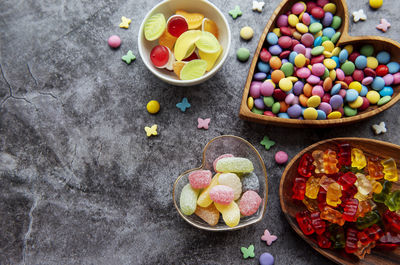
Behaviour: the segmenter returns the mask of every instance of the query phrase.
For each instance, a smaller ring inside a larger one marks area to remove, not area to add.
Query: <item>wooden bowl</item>
[[[393,86],[394,92],[391,101],[379,108],[377,105],[371,106],[356,116],[337,119],[315,120],[309,120],[287,119],[262,115],[251,112],[247,105],[247,100],[249,95],[250,85],[253,79],[254,72],[258,61],[260,52],[263,47],[267,35],[274,27],[276,20],[281,14],[286,13],[297,0],[284,0],[273,13],[262,34],[253,58],[245,86],[240,108],[239,117],[245,120],[260,123],[278,125],[288,127],[327,127],[348,124],[360,121],[371,117],[393,106],[400,98],[400,85]],[[365,44],[372,44],[376,51],[385,50],[391,53],[392,61],[400,62],[400,44],[390,39],[376,36],[365,36],[353,37],[348,35],[349,18],[346,0],[330,0],[337,5],[337,9],[336,14],[342,18],[342,24],[338,30],[342,33],[340,38],[336,46],[342,47],[348,44],[352,44],[357,48]]]
[[[347,254],[343,251],[320,248],[317,243],[310,238],[304,235],[298,225],[294,214],[307,208],[301,202],[299,203],[291,198],[292,192],[293,181],[296,176],[298,176],[297,169],[302,155],[307,152],[310,153],[317,149],[323,149],[331,147],[340,142],[347,142],[353,147],[359,148],[367,155],[375,155],[382,158],[387,157],[391,157],[395,159],[397,164],[400,165],[400,146],[381,141],[363,138],[334,138],[316,143],[304,149],[293,158],[286,167],[281,178],[279,190],[280,200],[282,210],[291,227],[309,244],[320,253],[326,257],[339,264],[355,264],[359,265],[376,264],[383,264],[388,265],[395,264],[399,264],[400,260],[400,248],[398,248],[394,251],[372,250],[371,254],[367,254],[363,260],[358,259],[356,256]]]

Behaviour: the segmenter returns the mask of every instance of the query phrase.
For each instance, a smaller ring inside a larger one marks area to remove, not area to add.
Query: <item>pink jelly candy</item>
[[[231,188],[227,186],[223,185],[215,185],[209,192],[210,199],[217,203],[221,204],[226,205],[230,204],[233,200],[234,198],[234,190]]]
[[[197,170],[189,174],[189,176],[188,176],[191,187],[195,189],[200,189],[208,187],[210,185],[211,181],[212,174],[210,170]]]
[[[213,165],[214,171],[217,172],[216,167],[216,165],[218,161],[219,160],[223,158],[234,157],[232,154],[224,154],[220,156],[214,160]]]
[[[250,190],[244,193],[241,198],[239,203],[239,207],[240,211],[243,216],[250,216],[257,212],[258,209],[262,201],[261,197],[259,196],[257,192]]]

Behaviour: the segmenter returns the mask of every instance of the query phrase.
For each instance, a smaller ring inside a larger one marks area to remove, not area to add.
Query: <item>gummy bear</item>
[[[392,230],[395,232],[400,233],[400,215],[396,213],[389,210],[386,210],[383,215],[383,218],[390,228]]]
[[[357,230],[353,228],[349,228],[347,229],[346,238],[345,251],[348,253],[352,253],[356,252],[358,248],[357,244],[358,240],[357,234]]]
[[[345,236],[343,227],[336,224],[331,224],[328,226],[328,230],[331,235],[330,238],[334,243],[334,246],[332,246],[336,249],[340,249],[345,247]]]
[[[346,172],[345,174],[340,177],[339,178],[337,182],[341,185],[343,190],[347,190],[350,189],[351,186],[353,186],[357,179],[356,175],[354,173],[350,172]]]
[[[377,157],[369,157],[368,160],[368,170],[370,177],[376,180],[378,180],[384,178],[383,168],[382,164],[378,161],[381,160]]]
[[[295,178],[292,190],[293,192],[292,198],[298,200],[303,200],[304,198],[305,193],[306,189],[306,181],[304,178],[300,177],[296,178]]]
[[[299,226],[305,235],[310,235],[314,233],[314,229],[311,223],[311,219],[308,211],[304,211],[302,212],[298,212],[296,215],[296,219]]]
[[[326,190],[328,190],[329,185],[333,183],[335,183],[335,181],[334,180],[330,178],[325,175],[323,175],[320,180],[320,186]]]
[[[337,155],[338,155],[338,161],[340,165],[345,166],[350,166],[351,164],[351,149],[350,144],[346,143],[339,143],[338,146],[339,151]]]
[[[384,167],[383,171],[385,176],[383,177],[387,180],[394,182],[398,181],[398,176],[396,163],[394,159],[392,158],[388,158],[381,161],[381,163]]]
[[[355,185],[357,188],[359,193],[366,196],[370,194],[372,191],[372,186],[370,182],[366,177],[364,174],[358,173],[356,174],[357,178],[357,182],[356,180]]]
[[[328,149],[324,151],[323,156],[323,160],[324,172],[327,174],[334,174],[338,172],[339,170],[336,165],[337,165],[338,160],[336,158],[336,152],[330,149]]]
[[[325,207],[326,205],[327,207],[326,198],[326,194],[327,194],[326,190],[321,187],[320,186],[319,192],[317,198],[318,203],[318,207],[320,210],[321,212]]]
[[[360,259],[364,259],[364,258],[366,254],[370,254],[372,249],[376,246],[376,243],[374,242],[370,242],[370,243],[366,245],[362,245],[359,240],[357,244],[358,248],[357,251],[353,253],[356,256]]]
[[[332,243],[331,242],[326,236],[322,235],[318,235],[317,238],[317,242],[319,247],[324,248],[330,248]]]
[[[335,207],[339,204],[341,204],[341,202],[340,197],[342,196],[341,187],[338,183],[335,182],[331,184],[328,187],[326,200],[328,205]]]
[[[372,209],[370,202],[371,201],[360,201],[358,205],[357,211],[356,218],[363,217],[364,217],[366,213],[370,212]]]
[[[319,210],[317,201],[315,200],[313,200],[306,198],[305,197],[302,201],[303,203],[310,212],[318,211]]]
[[[369,227],[378,222],[379,222],[380,218],[380,216],[378,212],[376,211],[371,211],[367,213],[366,213],[364,217],[360,217],[357,219],[356,224],[357,229],[362,230]]]
[[[367,178],[370,182],[372,186],[372,192],[375,193],[379,194],[382,191],[383,187],[381,183],[377,181],[369,175],[366,176]]]
[[[306,177],[311,177],[311,176],[315,169],[315,167],[313,164],[314,160],[312,156],[310,154],[306,153],[301,157],[301,159],[298,168],[298,172],[301,176]]]
[[[390,192],[392,185],[393,184],[389,181],[385,180],[382,191],[378,194],[374,194],[373,196],[373,200],[376,202],[384,203],[386,199]]]
[[[352,199],[348,199],[345,203],[343,214],[343,219],[350,222],[354,222],[356,220],[356,216],[359,202],[358,201],[357,199],[351,198]]]
[[[400,210],[400,190],[398,190],[393,192],[388,195],[385,201],[385,205],[389,208],[390,211],[396,211]]]
[[[388,232],[385,233],[383,237],[381,237],[377,243],[377,247],[387,250],[393,250],[399,246],[400,244],[400,234],[396,234],[388,231]]]
[[[313,212],[310,214],[311,222],[311,223],[315,231],[318,235],[322,235],[325,231],[326,229],[326,225],[325,221],[323,221],[320,217],[320,212],[316,211],[317,212]]]
[[[355,148],[354,147],[351,151],[351,156],[352,164],[351,166],[356,168],[358,169],[362,169],[367,165],[365,156],[362,150]]]
[[[342,226],[344,225],[345,221],[342,217],[342,214],[338,211],[328,206],[326,206],[320,215],[320,218],[339,225]]]
[[[315,167],[315,173],[319,174],[321,173],[325,173],[324,168],[324,152],[320,150],[316,150],[312,152],[312,156],[314,160],[313,164]]]
[[[383,230],[376,224],[375,224],[370,227],[365,229],[360,232],[358,232],[357,236],[360,242],[364,245],[368,244],[371,242],[379,240],[384,234]]]
[[[313,176],[309,178],[306,183],[306,189],[305,196],[306,196],[311,199],[316,199],[319,191],[319,184],[320,178],[317,178]]]

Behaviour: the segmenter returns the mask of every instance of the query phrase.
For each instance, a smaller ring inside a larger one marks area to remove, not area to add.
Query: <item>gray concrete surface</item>
[[[204,84],[188,88],[173,87],[158,80],[146,69],[140,57],[129,67],[119,59],[129,48],[138,56],[137,37],[140,24],[146,12],[159,1],[153,0],[45,1],[1,0],[0,7],[0,151],[0,264],[256,264],[260,254],[266,251],[274,255],[277,264],[330,264],[331,262],[316,252],[292,231],[281,212],[278,193],[279,180],[284,167],[275,164],[272,159],[276,151],[285,150],[292,157],[303,148],[317,141],[333,137],[352,136],[373,138],[399,144],[399,104],[370,120],[354,125],[329,129],[288,129],[245,122],[237,118],[242,92],[250,63],[240,63],[234,58],[237,47],[248,47],[253,53],[259,37],[271,14],[280,0],[267,1],[262,14],[251,12],[251,0],[212,0],[227,16],[234,38],[228,61],[216,76]],[[171,194],[174,180],[183,171],[200,165],[202,148],[211,138],[225,134],[242,136],[256,146],[265,161],[269,176],[269,197],[267,213],[262,222],[242,230],[226,233],[213,233],[197,230],[183,221],[174,209]],[[385,0],[382,8],[375,12],[368,7],[367,0],[359,1],[348,1],[350,12],[363,7],[369,20],[350,25],[351,35],[371,34],[389,37],[399,41],[398,1]],[[109,49],[105,41],[111,34],[119,34],[123,40],[122,48],[115,51]],[[254,244],[256,249],[256,260],[242,260],[239,247]],[[246,42],[239,40],[239,29],[247,24],[256,30],[253,40]],[[266,227],[280,238],[270,247],[259,239]],[[159,114],[152,116],[146,112],[146,103],[152,99],[158,100],[162,106]],[[370,126],[381,121],[387,122],[388,133],[375,137]],[[376,30],[375,26],[383,16],[393,24],[386,34]],[[159,136],[147,139],[145,135],[144,126],[159,124]],[[265,134],[278,143],[269,151],[264,150],[259,143]],[[206,131],[197,129],[197,117],[211,117],[210,129]],[[174,105],[186,96],[193,106],[182,114]],[[241,6],[243,16],[234,21],[227,14],[237,3]],[[118,24],[122,15],[132,18],[132,24],[128,30],[119,29]]]

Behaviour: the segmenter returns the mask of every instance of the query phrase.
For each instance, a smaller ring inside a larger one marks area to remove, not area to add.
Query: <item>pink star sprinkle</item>
[[[384,32],[386,32],[391,25],[386,19],[382,18],[380,22],[382,23],[380,24],[379,24],[375,27],[378,29]]]
[[[261,240],[266,241],[266,243],[268,246],[272,244],[276,239],[277,241],[277,236],[273,235],[271,235],[269,231],[267,230],[269,229],[266,229],[263,236],[261,236]]]
[[[208,118],[204,119],[200,118],[198,118],[198,126],[196,126],[200,129],[203,128],[207,130],[208,130],[210,121],[212,119]]]

